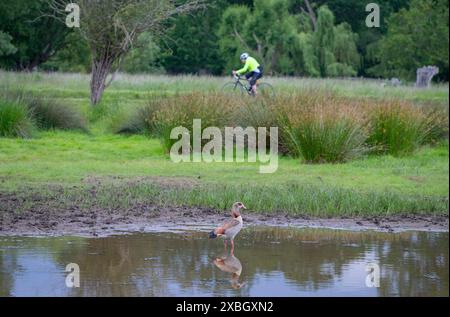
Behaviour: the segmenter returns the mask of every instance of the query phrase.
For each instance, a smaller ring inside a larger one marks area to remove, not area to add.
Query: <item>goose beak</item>
[[[246,206],[242,204],[242,208],[244,209],[248,209],[247,208]]]

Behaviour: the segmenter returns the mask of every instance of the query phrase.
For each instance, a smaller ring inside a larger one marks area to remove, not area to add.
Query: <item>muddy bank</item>
[[[230,217],[229,212],[216,210],[210,208],[190,207],[165,207],[148,204],[136,204],[126,209],[109,209],[97,207],[88,208],[70,205],[65,206],[53,205],[44,199],[35,196],[31,205],[18,207],[21,203],[20,199],[12,194],[0,194],[0,235],[25,235],[38,236],[61,235],[92,236],[104,236],[129,232],[171,231],[176,230],[194,229],[206,231]],[[373,230],[387,232],[396,232],[408,230],[449,232],[448,216],[421,216],[417,215],[382,217],[336,218],[322,219],[291,215],[280,212],[273,214],[263,214],[250,211],[242,215],[246,226],[289,226],[301,228],[308,227],[326,228],[350,230]]]

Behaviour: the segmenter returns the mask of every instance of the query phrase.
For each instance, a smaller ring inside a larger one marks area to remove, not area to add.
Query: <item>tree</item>
[[[319,10],[316,30],[313,35],[313,44],[315,48],[316,54],[318,61],[319,71],[322,77],[326,76],[328,72],[328,66],[334,63],[335,59],[333,53],[333,45],[335,37],[333,36],[335,35],[334,28],[335,18],[332,12],[327,7],[323,6]]]
[[[165,71],[163,66],[159,64],[160,57],[164,54],[152,35],[148,32],[145,32],[138,38],[136,43],[133,48],[125,58],[123,62],[122,70],[129,73],[164,73]]]
[[[89,47],[84,38],[83,39],[79,33],[80,32],[72,31],[66,37],[63,45],[49,60],[41,65],[41,69],[48,71],[77,72],[89,73],[91,64],[91,56]]]
[[[1,31],[0,32],[0,56],[4,56],[12,54],[16,52],[17,50],[17,48],[13,45],[11,43],[12,37],[8,34]]]
[[[329,10],[327,6],[321,6],[318,11],[315,32],[303,34],[301,40],[307,73],[312,76],[330,77],[345,76],[355,76],[360,66],[360,56],[358,52],[356,44],[358,40],[357,34],[353,33],[349,24],[343,23],[335,26],[335,18],[333,13]]]
[[[378,64],[370,69],[370,73],[376,76],[391,77],[400,77],[409,80],[414,80],[417,68],[429,65],[434,65],[439,67],[442,72],[441,78],[448,81],[449,53],[449,6],[447,1],[443,0],[412,0],[411,5],[409,9],[403,9],[391,16],[388,20],[388,34],[375,44],[371,46],[370,51],[372,59]]]
[[[91,90],[91,102],[94,106],[99,103],[104,91],[114,79],[113,74],[118,70],[124,58],[131,49],[139,36],[144,32],[157,33],[163,33],[164,22],[175,15],[196,10],[204,6],[204,0],[187,0],[183,1],[171,0],[98,0],[94,1],[88,0],[80,0],[76,2],[80,8],[81,25],[79,29],[81,33],[86,40],[90,48],[92,57],[91,76],[90,86]],[[65,9],[70,0],[52,0],[52,6],[59,14],[60,19],[65,19]],[[113,75],[108,82],[107,78],[109,74]]]
[[[228,4],[225,0],[217,0],[206,10],[202,10],[187,16],[186,15],[176,18],[173,24],[169,29],[160,46],[168,48],[168,54],[162,57],[161,63],[168,73],[184,73],[221,74],[224,67],[223,62],[219,50],[219,38],[216,31],[219,27],[222,14]]]
[[[235,66],[239,55],[242,51],[247,51],[260,59],[269,74],[327,76],[355,76],[360,66],[360,56],[357,51],[356,45],[358,38],[352,31],[348,24],[343,23],[336,26],[333,13],[325,6],[320,7],[316,13],[311,3],[306,1],[308,9],[304,9],[298,14],[291,14],[289,2],[282,0],[255,0],[253,10],[245,6],[230,6],[223,15],[219,32],[222,54],[229,57],[228,68]]]
[[[360,58],[358,63],[359,67],[359,75],[368,76],[366,70],[374,65],[373,60],[368,58],[367,47],[371,44],[378,41],[387,31],[387,25],[386,21],[391,14],[409,6],[410,0],[379,0],[375,2],[380,6],[381,14],[381,23],[380,28],[368,28],[365,23],[368,12],[366,12],[365,7],[369,2],[358,0],[308,0],[310,6],[314,11],[319,7],[326,5],[333,13],[337,24],[345,23],[350,26],[350,30],[358,35],[356,45]],[[294,14],[308,11],[304,0],[289,0],[291,4],[290,11]]]
[[[53,12],[48,4],[48,0],[17,0],[13,1],[0,1],[0,28],[3,33],[11,37],[9,42],[16,48],[15,52],[7,54],[0,55],[0,66],[9,69],[31,71],[52,57],[63,44],[65,38],[69,31],[63,24],[48,16]],[[4,42],[5,36],[3,35],[3,42]]]
[[[246,6],[231,6],[224,12],[221,25],[219,29],[220,45],[222,54],[227,61],[226,68],[231,69],[236,67],[236,61],[238,61],[240,53],[247,51],[262,61],[267,73],[276,74],[294,74],[293,62],[291,58],[294,48],[295,37],[298,32],[299,28],[298,22],[295,16],[289,14],[287,2],[282,0],[255,0],[253,10]]]

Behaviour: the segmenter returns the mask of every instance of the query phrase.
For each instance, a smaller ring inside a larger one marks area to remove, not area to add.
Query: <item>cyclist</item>
[[[234,76],[246,74],[246,77],[250,84],[249,92],[253,91],[253,95],[257,93],[257,84],[256,86],[258,80],[263,77],[263,66],[259,64],[257,60],[249,55],[248,53],[243,53],[240,57],[241,62],[245,64],[243,68],[237,71],[233,70],[233,74]]]

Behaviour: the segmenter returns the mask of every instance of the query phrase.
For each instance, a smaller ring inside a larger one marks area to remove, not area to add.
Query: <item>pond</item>
[[[134,233],[103,237],[0,237],[0,296],[449,296],[449,233],[417,232],[383,233],[370,231],[360,232],[320,229],[304,229],[265,227],[247,227],[237,236],[234,255],[230,255],[220,240],[210,240],[204,230],[198,229],[161,232]],[[74,287],[73,272],[66,272],[66,265],[75,263],[79,269],[79,287]]]

